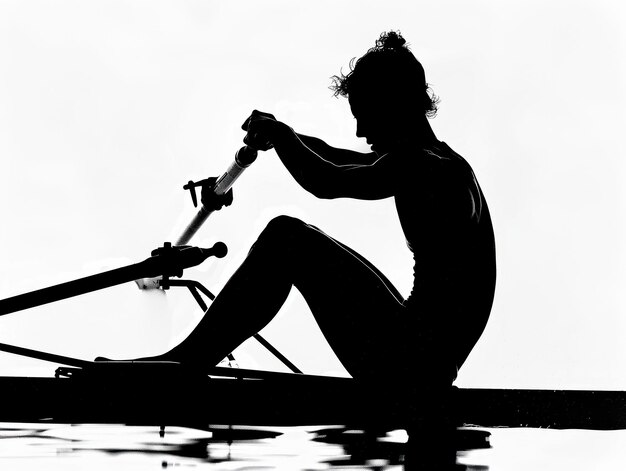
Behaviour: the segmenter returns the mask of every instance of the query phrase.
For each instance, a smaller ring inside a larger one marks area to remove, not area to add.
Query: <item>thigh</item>
[[[365,378],[379,375],[393,364],[398,355],[403,355],[409,348],[409,319],[401,296],[386,277],[363,257],[313,226],[303,224],[301,236],[296,239],[302,244],[303,255],[294,260],[294,284],[304,297],[322,331],[342,363],[354,377]]]

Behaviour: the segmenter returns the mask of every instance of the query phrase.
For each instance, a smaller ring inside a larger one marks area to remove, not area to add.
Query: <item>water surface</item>
[[[14,470],[36,469],[55,470],[113,469],[117,471],[150,469],[251,470],[261,469],[292,470],[330,470],[351,469],[374,470],[421,470],[444,469],[467,470],[600,470],[624,469],[626,465],[626,431],[603,432],[574,430],[506,429],[467,428],[457,433],[453,447],[435,432],[429,437],[422,433],[410,436],[405,430],[362,430],[340,426],[316,427],[245,427],[211,426],[204,430],[179,427],[150,427],[115,425],[79,425],[2,423],[0,427],[0,468]]]

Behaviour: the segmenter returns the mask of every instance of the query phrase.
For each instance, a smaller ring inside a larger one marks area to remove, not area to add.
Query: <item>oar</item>
[[[219,196],[224,195],[232,186],[237,179],[243,172],[247,168],[256,160],[257,154],[257,150],[246,145],[238,150],[233,161],[225,173],[215,182],[214,193]],[[178,239],[175,245],[186,245],[204,223],[213,210],[203,205]],[[193,192],[193,186],[189,189]]]
[[[0,315],[7,314],[49,303],[91,292],[138,279],[144,277],[153,277],[161,275],[170,276],[181,276],[184,269],[198,265],[211,256],[224,257],[227,251],[225,244],[218,242],[212,248],[206,249],[186,246],[182,247],[173,247],[166,243],[163,247],[153,251],[152,256],[141,262],[101,273],[0,300]]]
[[[247,168],[256,160],[257,154],[257,150],[252,147],[246,145],[239,149],[236,154],[234,160],[223,175],[216,181],[213,192],[219,196],[224,195],[232,186],[237,179],[243,172]],[[194,217],[177,240],[175,246],[186,245],[214,211],[215,210],[202,205]],[[140,289],[159,289],[161,277],[146,277],[141,279],[134,279]],[[182,188],[191,190],[193,202],[196,203],[195,186],[200,186],[204,181],[196,182],[191,181]]]
[[[74,358],[40,351],[16,346],[0,343],[0,351],[45,361],[83,368],[89,367],[93,362]]]

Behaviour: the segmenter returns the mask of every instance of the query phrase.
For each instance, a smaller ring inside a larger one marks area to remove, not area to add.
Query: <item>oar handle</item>
[[[215,185],[214,192],[218,195],[223,195],[229,190],[235,181],[247,167],[248,167],[256,160],[258,153],[256,149],[246,145],[240,148],[236,153],[234,160],[226,171],[217,181]]]
[[[223,175],[217,179],[214,188],[215,194],[219,196],[224,194],[228,191],[243,172],[247,168],[256,160],[258,153],[256,149],[250,146],[246,145],[237,150],[234,160]],[[176,241],[175,245],[179,246],[183,245],[187,245],[199,229],[213,212],[214,210],[202,205],[201,207]],[[135,279],[136,283],[140,289],[159,289],[161,281],[160,277],[154,278],[149,278]]]
[[[236,154],[234,160],[223,175],[219,177],[215,184],[214,189],[215,194],[219,196],[224,194],[228,191],[243,172],[247,168],[256,160],[257,152],[254,148],[246,145],[239,149]],[[186,245],[211,214],[214,211],[203,205],[199,210],[180,236],[174,245]]]

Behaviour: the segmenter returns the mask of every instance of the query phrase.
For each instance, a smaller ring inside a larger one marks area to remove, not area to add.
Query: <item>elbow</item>
[[[330,191],[328,188],[324,188],[316,187],[317,188],[312,188],[308,189],[309,192],[317,198],[321,199],[325,199],[328,200],[338,198],[339,196]]]
[[[341,197],[341,196],[337,190],[339,187],[335,185],[328,181],[324,181],[324,184],[316,184],[310,185],[305,189],[310,193],[319,199],[323,199],[327,200],[334,199]]]
[[[331,173],[327,172],[321,173],[321,172],[314,175],[308,175],[304,178],[305,175],[298,175],[301,177],[296,179],[304,189],[311,194],[320,199],[334,199],[341,196],[338,191],[342,187],[341,180]]]

